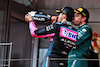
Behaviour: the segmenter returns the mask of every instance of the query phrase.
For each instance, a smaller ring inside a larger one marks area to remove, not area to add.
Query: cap
[[[64,7],[60,9],[56,9],[57,14],[58,13],[62,13],[67,15],[67,19],[66,17],[67,21],[72,21],[74,16],[74,10],[70,7]]]
[[[56,9],[57,14],[58,13],[62,13],[66,14],[67,10],[66,11],[65,7],[64,7],[60,9]]]
[[[74,10],[70,7],[64,7],[60,9],[56,9],[56,12],[59,13],[63,13],[67,15],[68,16],[74,16]]]
[[[87,17],[87,20],[89,18],[89,14],[88,10],[82,7],[79,8],[73,11],[76,13],[78,13],[82,15],[83,16]]]

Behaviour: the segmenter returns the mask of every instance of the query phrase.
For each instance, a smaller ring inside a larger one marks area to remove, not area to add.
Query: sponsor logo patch
[[[82,31],[86,32],[88,30],[84,29]]]
[[[60,37],[63,37],[76,42],[77,32],[73,30],[66,27],[61,26],[60,29]]]

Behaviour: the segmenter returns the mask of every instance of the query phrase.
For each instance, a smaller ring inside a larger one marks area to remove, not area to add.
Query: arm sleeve
[[[32,22],[29,23],[29,27],[31,35],[34,37],[41,38],[46,37],[50,37],[55,35],[54,30],[53,31],[54,27],[51,26],[53,25],[48,26],[44,28],[38,29],[35,24],[33,20]]]
[[[79,31],[78,34],[76,45],[78,45],[83,42],[84,42],[85,39],[89,39],[91,35],[91,33],[89,29],[90,28],[83,28],[82,31]]]

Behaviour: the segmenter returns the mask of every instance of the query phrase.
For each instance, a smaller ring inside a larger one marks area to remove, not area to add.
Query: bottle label
[[[45,21],[45,18],[35,17],[33,15],[32,19],[34,20],[41,21]]]

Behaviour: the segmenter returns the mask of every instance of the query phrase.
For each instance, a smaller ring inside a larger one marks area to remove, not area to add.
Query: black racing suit
[[[34,33],[38,36],[39,36],[55,33],[55,35],[53,37],[54,43],[50,57],[51,58],[67,58],[68,56],[68,54],[73,46],[75,46],[76,42],[77,33],[75,29],[71,24],[70,22],[66,22],[62,23],[58,23],[52,24],[44,28],[35,30]],[[51,60],[50,63],[49,67],[67,67],[67,59],[66,61],[55,59],[56,60]]]

